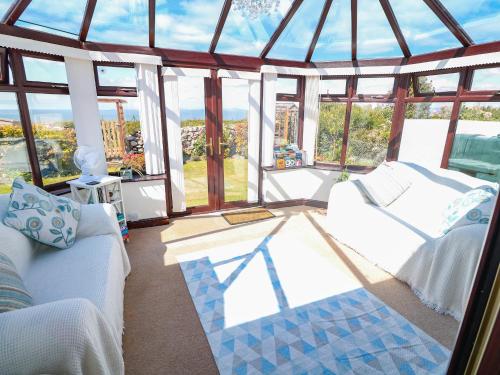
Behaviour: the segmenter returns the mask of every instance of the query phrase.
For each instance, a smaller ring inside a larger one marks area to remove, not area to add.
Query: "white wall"
[[[266,203],[286,200],[303,199],[309,199],[327,202],[331,188],[338,178],[340,173],[339,171],[334,171],[306,168],[298,169],[272,171],[265,171],[263,177],[263,196]]]
[[[167,216],[165,185],[163,180],[154,180],[152,181],[148,181],[130,182],[122,183],[122,188],[123,192],[126,216],[128,221],[134,221],[151,218]]]

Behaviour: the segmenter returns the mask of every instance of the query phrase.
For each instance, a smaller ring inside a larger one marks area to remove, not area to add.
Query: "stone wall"
[[[140,130],[130,135],[125,137],[125,144],[126,152],[130,154],[140,154],[144,153],[144,142],[141,134]]]

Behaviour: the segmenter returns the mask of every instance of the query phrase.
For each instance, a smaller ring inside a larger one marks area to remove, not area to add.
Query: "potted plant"
[[[122,166],[120,169],[120,176],[125,179],[132,179],[134,173],[135,173],[142,177],[144,175],[145,165],[145,159],[144,154],[124,154],[122,160]]]

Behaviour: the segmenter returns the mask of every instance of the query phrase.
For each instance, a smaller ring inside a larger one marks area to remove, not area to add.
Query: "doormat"
[[[246,210],[233,212],[223,213],[222,215],[225,219],[230,225],[234,225],[262,220],[274,217],[276,216],[268,210],[263,208],[258,208],[256,209]]]

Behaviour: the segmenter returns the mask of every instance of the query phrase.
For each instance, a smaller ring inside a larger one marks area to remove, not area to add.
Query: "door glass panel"
[[[207,155],[205,146],[206,142],[206,128],[204,90],[204,78],[200,77],[179,77],[179,101],[181,120],[181,136],[183,149],[184,169],[184,179],[186,202],[187,207],[201,206],[208,205],[208,180]]]
[[[27,181],[31,181],[31,171],[26,144],[21,124],[19,110],[15,93],[7,92],[1,92],[0,95],[0,194],[10,193],[12,181],[16,176],[21,176]]]
[[[248,81],[240,79],[222,79],[222,86],[223,128],[223,137],[225,145],[223,149],[224,183],[224,202],[247,201],[248,181],[248,111],[249,104],[248,99]]]

